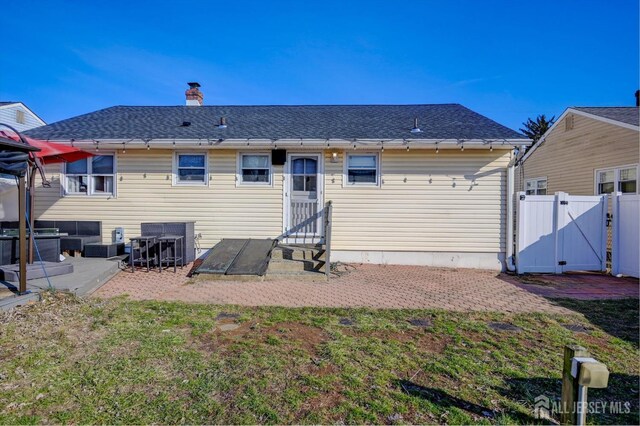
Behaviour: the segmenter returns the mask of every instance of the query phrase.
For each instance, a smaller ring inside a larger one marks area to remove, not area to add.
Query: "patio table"
[[[159,272],[162,272],[162,265],[166,262],[168,267],[173,261],[174,273],[177,272],[177,262],[180,261],[181,270],[184,266],[184,259],[182,255],[183,251],[184,239],[183,235],[165,235],[158,237],[159,253]],[[163,243],[166,244],[166,256],[163,250]],[[178,252],[178,241],[180,244],[180,249]]]
[[[150,253],[154,250],[157,243],[158,236],[138,236],[130,238],[131,246],[130,259],[130,263],[132,272],[135,272],[135,262],[138,261],[142,263],[146,262],[147,273],[150,271]],[[135,243],[138,243],[138,248],[140,255],[136,260],[135,255]],[[155,252],[153,256],[155,258]]]

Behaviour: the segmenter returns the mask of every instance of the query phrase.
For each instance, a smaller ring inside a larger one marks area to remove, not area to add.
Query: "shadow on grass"
[[[584,315],[587,320],[607,333],[611,335],[627,341],[633,344],[637,348],[639,347],[640,333],[640,308],[638,299],[627,299],[593,300],[557,299],[549,299],[554,303]]]
[[[410,395],[424,399],[446,410],[454,407],[481,417],[494,420],[500,413],[486,407],[453,396],[442,390],[433,388],[425,387],[410,381],[403,380],[396,381],[397,386]],[[524,423],[528,424],[541,422],[540,420],[519,412],[507,412],[506,414],[520,423]]]

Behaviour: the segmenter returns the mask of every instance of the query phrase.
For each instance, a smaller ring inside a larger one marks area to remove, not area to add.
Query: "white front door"
[[[286,242],[308,244],[320,242],[322,237],[322,217],[323,183],[324,177],[323,173],[322,154],[289,154],[285,186],[285,200],[284,231]]]

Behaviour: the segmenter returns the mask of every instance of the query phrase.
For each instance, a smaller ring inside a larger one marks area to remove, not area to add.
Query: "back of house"
[[[332,201],[332,261],[434,265],[502,269],[506,253],[507,170],[514,148],[532,143],[526,137],[458,104],[416,105],[219,106],[205,106],[197,83],[190,83],[185,106],[113,107],[69,119],[27,132],[31,137],[69,144],[93,152],[92,159],[47,168],[52,184],[50,188],[37,187],[35,213],[40,220],[100,220],[104,242],[111,242],[113,229],[122,227],[126,237],[140,234],[141,222],[193,221],[201,247],[207,249],[224,238],[271,238],[290,243],[325,243],[323,209]]]

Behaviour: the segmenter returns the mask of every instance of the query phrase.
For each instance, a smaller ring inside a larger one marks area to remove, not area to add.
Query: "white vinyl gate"
[[[605,196],[573,196],[560,192],[553,195],[527,195],[523,192],[518,194],[516,233],[516,268],[518,273],[560,273],[568,271],[606,271],[606,247],[607,243],[606,224],[607,201]]]
[[[640,195],[622,194],[618,193],[611,196],[612,204],[612,223],[613,227],[612,234],[612,275],[622,274],[639,278],[640,276]]]

